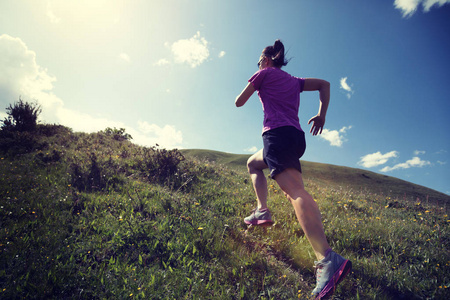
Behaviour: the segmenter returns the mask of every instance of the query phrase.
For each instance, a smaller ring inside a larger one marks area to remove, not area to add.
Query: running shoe
[[[350,271],[352,267],[351,261],[345,259],[341,256],[330,250],[327,254],[325,258],[315,263],[316,283],[316,288],[312,292],[313,299],[325,299],[332,295],[335,291],[337,286],[344,278]]]
[[[253,210],[251,215],[243,219],[246,224],[253,225],[261,225],[263,224],[268,225],[273,223],[269,209],[266,208],[261,210],[257,209]]]

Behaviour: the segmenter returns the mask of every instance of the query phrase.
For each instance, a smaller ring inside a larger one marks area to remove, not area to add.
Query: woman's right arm
[[[244,89],[239,96],[236,97],[235,101],[235,105],[238,107],[240,107],[244,105],[252,95],[255,91],[255,89],[252,83],[248,83],[246,87]]]
[[[304,91],[319,91],[320,102],[319,111],[317,115],[309,120],[308,124],[313,123],[310,132],[314,135],[321,134],[324,126],[325,122],[326,115],[330,99],[330,84],[328,81],[320,79],[306,78],[304,86]]]

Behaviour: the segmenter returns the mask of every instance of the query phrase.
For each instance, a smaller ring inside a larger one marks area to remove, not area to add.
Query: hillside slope
[[[0,131],[0,267],[0,299],[306,299],[316,283],[313,266],[314,253],[297,220],[290,204],[274,182],[269,183],[270,207],[275,224],[268,228],[247,228],[242,219],[255,207],[255,195],[245,169],[246,155],[233,155],[210,151],[184,150],[184,155],[177,150],[141,147],[130,142],[124,130],[108,129],[95,133],[73,133],[71,129],[57,125],[39,125],[34,132]],[[319,179],[304,181],[319,206],[330,247],[353,262],[353,270],[337,288],[334,299],[447,299],[450,277],[448,253],[450,246],[450,221],[445,207],[403,200],[393,201],[384,195],[337,186],[355,181],[360,172],[349,169],[304,162],[305,167]],[[379,180],[371,173],[365,172],[364,180]],[[198,159],[199,155],[222,164]]]
[[[362,191],[372,193],[384,195],[388,197],[405,199],[413,201],[423,201],[440,205],[450,203],[450,196],[432,189],[412,183],[396,178],[361,169],[333,165],[306,161],[302,161],[303,172],[308,179],[313,179],[321,184],[325,184],[330,187],[339,188],[343,187],[352,189],[358,192]],[[189,157],[195,157],[222,164],[235,168],[246,168],[246,162],[250,155],[245,155],[226,153],[217,151],[198,149],[185,149],[179,151]]]

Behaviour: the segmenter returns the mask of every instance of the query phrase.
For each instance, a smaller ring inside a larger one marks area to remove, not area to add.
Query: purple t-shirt
[[[263,133],[269,130],[284,126],[292,126],[302,131],[299,121],[298,115],[300,100],[300,93],[303,91],[305,79],[293,76],[278,68],[270,67],[256,72],[249,80],[257,91],[263,107],[264,114]]]

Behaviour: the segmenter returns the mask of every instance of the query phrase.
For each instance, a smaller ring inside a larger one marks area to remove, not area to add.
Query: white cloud
[[[344,77],[340,79],[340,88],[346,91],[346,96],[347,94],[348,99],[350,99],[354,92],[350,86],[348,85],[347,81],[347,77]]]
[[[90,132],[95,132],[109,127],[124,128],[133,138],[133,142],[141,145],[150,146],[154,146],[157,142],[161,147],[168,148],[179,148],[182,142],[182,132],[169,125],[161,127],[155,124],[150,124],[146,122],[137,122],[137,128],[127,125],[121,122],[93,116],[89,114],[65,108],[63,100],[52,93],[53,83],[57,79],[49,74],[48,70],[38,65],[36,61],[36,53],[28,49],[27,45],[19,38],[14,38],[8,35],[4,34],[0,36],[0,107],[6,107],[13,102],[18,100],[20,95],[24,101],[32,101],[37,100],[42,107],[41,119],[48,123],[55,123],[64,125],[70,127],[75,131]],[[0,116],[3,120],[6,114],[1,111]]]
[[[152,144],[158,144],[166,148],[175,148],[180,146],[182,142],[182,132],[178,130],[172,125],[165,125],[164,127],[160,127],[154,124],[150,124],[145,121],[139,121],[138,124],[139,134],[137,139],[130,133],[135,141],[139,144],[143,144],[147,145]]]
[[[167,59],[163,58],[154,63],[154,65],[159,66],[169,65],[170,63]]]
[[[439,7],[440,7],[447,3],[450,3],[450,0],[424,0],[422,4],[425,12],[429,12],[431,8],[432,7],[436,5]]]
[[[419,155],[425,154],[426,152],[425,151],[415,150],[414,153],[414,155],[418,156]]]
[[[360,165],[364,167],[369,168],[377,166],[384,164],[391,158],[399,156],[397,151],[393,151],[383,154],[379,151],[374,153],[363,156],[358,163]]]
[[[4,120],[8,117],[8,114],[5,112],[0,111],[0,122]]]
[[[403,14],[403,17],[409,17],[413,15],[417,10],[420,3],[423,7],[423,11],[425,12],[429,12],[431,8],[432,7],[436,5],[440,7],[447,3],[450,3],[450,0],[395,0],[394,3],[394,7],[397,9],[401,10]]]
[[[421,160],[420,158],[416,156],[409,160],[408,160],[404,163],[400,163],[392,167],[389,167],[387,166],[380,170],[382,172],[389,172],[398,169],[407,169],[413,167],[422,167],[427,165],[431,165],[432,164],[428,161]]]
[[[192,37],[188,39],[181,39],[171,44],[167,42],[164,43],[164,46],[169,49],[173,57],[173,61],[166,58],[161,58],[153,64],[156,66],[163,66],[171,64],[171,63],[186,64],[194,68],[200,65],[206,61],[209,57],[210,53],[208,45],[208,42],[204,37],[203,38],[198,30],[197,33]],[[225,51],[221,51],[218,55],[219,58],[221,58],[226,54]]]
[[[342,78],[340,80],[340,84],[341,88],[347,91],[351,92],[352,90],[349,85],[348,85],[346,81],[347,79],[347,77]]]
[[[131,59],[129,55],[125,53],[120,53],[119,55],[119,59],[127,63],[130,63],[131,61]]]
[[[220,58],[224,57],[226,54],[226,52],[224,51],[220,51],[219,55],[217,56]]]
[[[346,141],[344,134],[345,134],[347,130],[352,128],[352,126],[348,126],[348,127],[345,126],[339,130],[333,130],[323,129],[323,131],[321,135],[319,135],[319,137],[329,142],[331,146],[341,147],[344,141]]]
[[[193,68],[197,67],[205,61],[209,56],[208,42],[205,38],[201,37],[200,32],[197,32],[192,38],[188,39],[183,39],[179,40],[172,44],[171,49],[174,56],[174,61],[177,63],[186,63]]]
[[[0,103],[2,107],[6,107],[9,102],[17,101],[20,95],[25,100],[31,100],[38,99],[40,104],[45,108],[53,106],[61,105],[62,101],[50,92],[53,88],[53,83],[57,79],[48,73],[48,70],[38,65],[36,61],[36,53],[28,49],[26,45],[21,39],[12,37],[3,33],[0,37]]]
[[[56,24],[60,22],[61,20],[62,19],[58,17],[54,14],[50,1],[48,1],[47,4],[47,10],[46,14],[50,21],[52,23]]]
[[[255,153],[259,150],[258,149],[256,146],[251,146],[253,147],[250,147],[246,149],[243,150],[246,152],[251,153]]]

